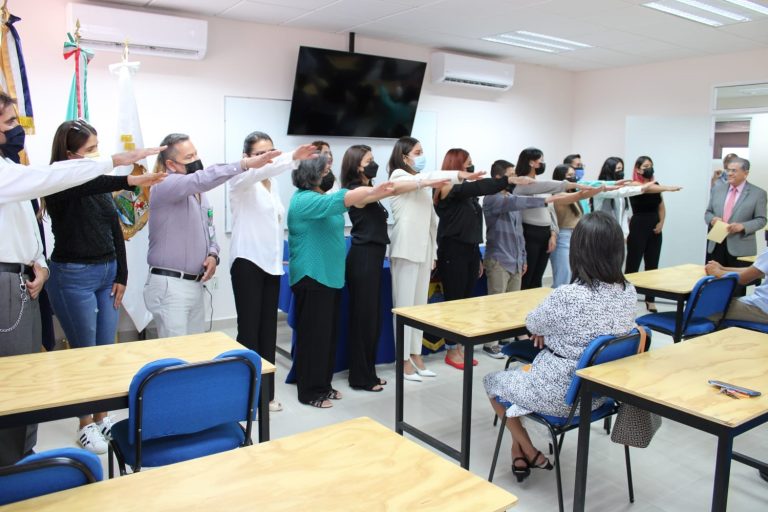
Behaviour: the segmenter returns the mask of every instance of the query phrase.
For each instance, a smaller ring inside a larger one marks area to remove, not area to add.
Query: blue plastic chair
[[[551,435],[550,453],[554,454],[554,464],[556,475],[559,508],[560,512],[564,512],[560,456],[565,433],[578,428],[580,419],[576,413],[579,406],[580,377],[575,374],[565,397],[565,403],[571,407],[568,417],[551,416],[537,413],[530,414],[526,417],[545,426]],[[637,353],[641,335],[637,329],[633,329],[629,334],[621,336],[599,336],[590,342],[577,364],[576,370],[620,359]],[[603,405],[591,412],[591,422],[603,420],[618,412],[618,403],[611,399],[606,399]],[[501,418],[501,423],[492,461],[488,480],[492,481],[505,429],[506,418]],[[628,481],[629,500],[634,503],[629,447],[625,446],[625,458]],[[650,332],[646,329],[647,336],[646,351],[650,343]],[[506,409],[512,404],[500,402]]]
[[[129,418],[115,424],[112,429],[112,439],[109,445],[109,477],[113,476],[113,453],[118,462],[121,476],[126,474],[126,463],[136,473],[143,467],[161,466],[225,451],[252,444],[251,433],[261,381],[261,357],[254,351],[241,349],[226,352],[209,361],[189,363],[179,359],[163,359],[147,364],[136,373],[129,387]],[[244,429],[239,422],[247,423]]]
[[[764,323],[755,322],[739,320],[730,320],[726,319],[721,322],[720,328],[735,327],[739,327],[751,330],[768,334],[768,324]]]
[[[738,276],[734,273],[730,273],[718,278],[711,276],[706,276],[699,280],[694,287],[687,302],[683,315],[683,323],[681,329],[682,339],[692,338],[713,332],[718,329],[726,313],[738,281]],[[676,312],[663,312],[648,314],[637,318],[637,323],[653,330],[674,336],[676,323]],[[709,319],[716,316],[717,320]]]
[[[0,505],[7,504],[72,488],[102,480],[103,474],[101,463],[99,457],[85,450],[76,448],[61,448],[38,453],[26,457],[15,464],[0,468]]]

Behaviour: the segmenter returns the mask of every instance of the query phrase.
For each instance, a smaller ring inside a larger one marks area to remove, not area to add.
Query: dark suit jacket
[[[725,242],[729,253],[734,257],[756,255],[756,243],[755,232],[766,225],[766,191],[746,181],[745,186],[735,204],[728,223],[740,223],[745,227],[743,232],[728,235]],[[730,186],[726,183],[718,182],[712,187],[708,206],[705,215],[705,220],[709,228],[712,218],[717,217],[722,218],[727,194]],[[715,246],[714,242],[708,240],[707,252],[711,253]]]

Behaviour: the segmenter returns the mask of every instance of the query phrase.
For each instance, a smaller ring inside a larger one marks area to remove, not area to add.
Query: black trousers
[[[370,244],[352,245],[347,255],[346,264],[346,277],[350,303],[348,340],[349,374],[349,384],[353,387],[371,387],[380,383],[375,368],[375,363],[381,326],[380,301],[381,275],[386,249],[385,245],[369,243]]]
[[[263,358],[270,362],[275,364],[277,318],[277,314],[280,284],[280,276],[269,274],[251,261],[241,258],[236,258],[232,265],[230,272],[237,314],[238,342],[255,351]],[[274,400],[274,374],[268,374],[265,378],[270,379],[270,400]]]
[[[548,245],[551,234],[551,230],[549,226],[537,226],[523,223],[523,228],[527,258],[527,272],[522,276],[521,289],[525,289],[538,288],[542,286],[542,278],[547,266],[549,260]]]
[[[638,272],[642,261],[644,260],[644,270],[652,270],[658,268],[662,243],[662,233],[657,234],[652,232],[659,221],[658,213],[641,214],[632,215],[629,225],[629,233],[627,239],[627,252],[625,268],[625,273],[631,273]],[[646,294],[645,301],[654,303],[654,297]]]
[[[319,399],[325,399],[330,392],[334,366],[340,308],[341,290],[328,287],[308,277],[304,277],[291,287],[294,294],[295,306],[295,330],[296,342],[294,356],[295,369],[299,402],[304,403]]]
[[[437,253],[437,267],[443,290],[445,301],[462,299],[471,297],[477,282],[480,266],[480,254],[478,245],[465,243],[445,238],[439,241]],[[446,345],[453,347],[456,343],[446,340]]]
[[[706,260],[708,261],[712,260],[716,261],[725,267],[747,267],[751,265],[750,263],[738,260],[738,257],[730,254],[727,248],[725,239],[722,244],[715,244],[713,251],[711,253],[707,253]],[[734,293],[734,297],[741,297],[746,295],[746,286],[737,283]],[[748,284],[759,284],[759,280],[754,282]]]

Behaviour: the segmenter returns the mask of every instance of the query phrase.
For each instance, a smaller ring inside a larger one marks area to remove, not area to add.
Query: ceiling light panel
[[[675,0],[676,2],[722,17],[738,22],[747,22],[752,20],[748,17],[725,9],[720,8],[698,0]]]
[[[558,53],[554,49],[531,45],[522,42],[518,42],[510,39],[497,36],[490,36],[481,38],[483,40],[491,42],[499,43],[512,46],[524,48],[541,52],[548,53]]]
[[[517,31],[515,32],[499,34],[482,38],[483,40],[525,48],[548,53],[558,53],[574,51],[584,48],[592,48],[587,44],[553,36],[526,31]]]
[[[724,25],[724,23],[713,19],[702,16],[657,2],[651,2],[643,4],[645,7],[676,16],[692,21],[713,27],[719,27]]]
[[[764,15],[768,16],[768,6],[763,5],[749,0],[722,0],[729,3],[758,13]]]

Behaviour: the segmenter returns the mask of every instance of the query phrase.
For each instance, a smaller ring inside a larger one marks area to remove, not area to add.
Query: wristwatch
[[[217,267],[219,265],[220,261],[220,259],[218,255],[213,253],[209,253],[208,256],[208,257],[212,257],[215,259]]]

